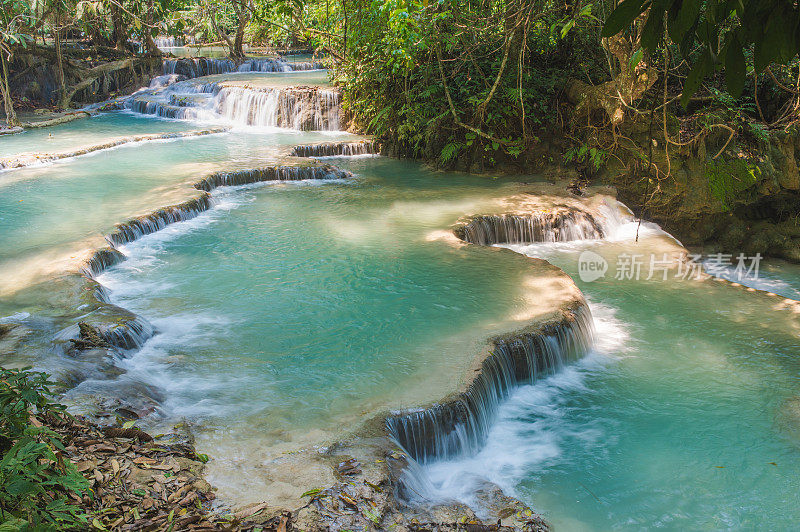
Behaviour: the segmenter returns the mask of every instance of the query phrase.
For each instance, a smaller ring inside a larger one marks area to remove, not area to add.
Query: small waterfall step
[[[196,183],[193,187],[207,192],[222,186],[235,186],[260,182],[277,181],[322,180],[344,179],[353,178],[353,173],[329,165],[322,166],[272,166],[263,168],[224,172],[217,172]]]
[[[464,392],[453,399],[422,410],[397,413],[386,420],[387,430],[395,441],[417,462],[421,464],[473,455],[479,451],[485,443],[490,426],[495,419],[501,402],[506,398],[512,389],[520,385],[532,383],[545,376],[553,374],[569,363],[583,357],[593,343],[593,325],[591,313],[583,301],[573,309],[564,312],[563,318],[547,323],[535,331],[523,332],[494,340],[490,353],[482,362],[479,372]]]
[[[479,245],[510,244],[520,244],[542,242],[562,242],[578,240],[601,239],[605,236],[602,225],[590,214],[581,210],[570,208],[561,208],[550,211],[519,214],[482,215],[472,217],[454,228],[454,234],[460,239],[466,242]]]
[[[288,62],[281,58],[256,58],[248,59],[239,64],[230,59],[214,58],[182,58],[178,59],[168,59],[163,62],[163,74],[178,74],[189,78],[193,78],[217,74],[224,74],[234,72],[282,72],[303,71],[325,69],[324,63],[318,62]]]
[[[167,118],[188,120],[221,121],[233,124],[263,127],[278,127],[306,131],[335,131],[340,130],[339,91],[320,87],[273,87],[253,88],[222,83],[198,83],[188,80],[157,88],[134,96],[127,101],[127,107],[135,112]]]
[[[261,168],[238,170],[214,173],[195,183],[194,188],[202,191],[200,196],[177,204],[165,207],[122,223],[116,224],[114,232],[106,235],[106,239],[113,248],[134,241],[143,236],[154,233],[173,223],[189,220],[210,209],[214,205],[209,191],[222,186],[231,186],[271,181],[325,180],[353,178],[353,173],[329,165],[319,166],[269,166]],[[119,259],[118,255],[110,251],[100,250],[94,254],[89,263],[84,265],[85,270],[95,274]]]
[[[151,234],[162,229],[170,224],[191,219],[212,207],[210,195],[204,192],[200,197],[188,200],[179,204],[165,207],[149,214],[138,217],[123,223],[116,224],[116,230],[105,237],[112,246],[117,246],[132,242],[145,235]]]
[[[298,157],[318,157],[351,156],[375,154],[380,154],[380,144],[376,141],[369,141],[351,142],[329,143],[295,146],[290,155]]]

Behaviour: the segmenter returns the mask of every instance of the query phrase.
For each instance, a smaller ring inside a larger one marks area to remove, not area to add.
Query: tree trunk
[[[244,39],[244,31],[250,19],[250,12],[248,8],[247,0],[240,2],[235,2],[232,4],[237,15],[238,24],[234,42],[234,46],[231,51],[231,55],[234,59],[239,60],[243,59],[245,56],[243,49]]]
[[[113,37],[115,48],[120,51],[127,51],[127,32],[125,31],[123,19],[123,12],[117,5],[112,3],[111,6],[111,14],[113,29]]]
[[[59,85],[59,104],[61,107],[66,90],[63,58],[61,38],[61,29],[60,25],[61,17],[60,11],[56,12],[54,31],[54,40],[56,52],[56,68]]]
[[[154,56],[158,56],[162,55],[160,50],[155,43],[152,36],[152,28],[154,20],[154,15],[153,0],[148,0],[147,5],[146,27],[144,28],[145,46],[148,54]]]
[[[239,24],[236,33],[234,43],[234,47],[232,53],[235,59],[241,59],[245,57],[243,50],[244,29],[247,23],[247,19],[242,15],[239,20]]]
[[[70,87],[67,92],[66,90],[62,99],[65,104],[64,107],[71,102],[76,93],[92,85],[97,78],[125,69],[132,69],[134,65],[134,58],[129,58],[108,63],[103,63],[82,73],[80,82]]]
[[[229,54],[232,58],[234,55],[234,45],[227,33],[220,28],[217,23],[215,14],[212,12],[210,15],[210,21],[214,30],[220,38],[222,40],[226,43],[229,51]]]
[[[603,109],[614,126],[623,122],[626,108],[633,105],[658,80],[658,73],[651,63],[650,58],[644,56],[636,65],[632,64],[632,56],[640,48],[641,28],[644,23],[644,16],[635,25],[634,35],[629,39],[621,33],[603,40],[602,44],[612,58],[617,61],[616,72],[612,74],[612,80],[593,86],[579,80],[573,80],[566,89],[566,95],[575,106],[575,116],[590,114],[596,110]]]
[[[346,0],[342,0],[343,19],[343,43],[342,60],[346,62],[347,54],[348,28],[348,20],[347,5]]]
[[[8,68],[6,58],[4,53],[0,50],[0,62],[2,62],[2,80],[0,80],[0,92],[2,92],[3,103],[6,115],[6,121],[9,126],[13,127],[21,125],[15,113],[8,83]]]

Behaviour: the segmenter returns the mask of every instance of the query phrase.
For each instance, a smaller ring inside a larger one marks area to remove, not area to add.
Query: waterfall
[[[281,59],[249,59],[240,64],[237,71],[242,72],[290,72],[294,70],[288,63]]]
[[[162,208],[153,212],[116,225],[114,232],[106,235],[106,239],[113,247],[131,242],[141,237],[158,231],[170,224],[195,218],[199,214],[210,209],[213,205],[210,191],[217,187],[239,185],[265,181],[292,181],[308,179],[326,180],[351,178],[354,174],[329,165],[323,166],[271,166],[263,168],[214,173],[194,184],[195,188],[203,191],[201,196],[178,204]],[[84,271],[97,272],[110,265],[108,262],[119,259],[113,251],[98,250],[84,265]]]
[[[112,324],[104,324],[97,327],[100,335],[110,344],[115,347],[127,350],[140,348],[149,339],[153,336],[155,332],[151,324],[146,320],[139,316],[131,314],[131,318],[126,320],[121,320]]]
[[[363,141],[361,142],[327,143],[321,144],[297,146],[293,148],[291,155],[299,157],[318,157],[341,156],[351,156],[371,154],[378,154],[380,151],[380,145],[375,141]]]
[[[489,245],[507,243],[557,242],[592,239],[600,239],[604,237],[603,229],[593,216],[585,212],[577,210],[556,212],[544,212],[535,214],[515,215],[509,214],[476,216],[453,230],[457,237],[467,242],[480,245]]]
[[[186,77],[179,74],[165,74],[152,78],[150,84],[148,88],[153,89],[157,89],[161,88],[166,87],[180,81],[187,79]]]
[[[156,46],[161,49],[166,48],[172,48],[184,46],[187,42],[190,43],[194,43],[194,38],[190,37],[187,41],[183,37],[165,36],[158,36],[154,38],[154,40]]]
[[[557,371],[566,364],[584,356],[592,342],[593,330],[591,313],[586,305],[582,304],[561,321],[550,324],[535,332],[525,332],[494,340],[492,350],[482,363],[480,371],[464,392],[452,400],[421,410],[397,413],[386,419],[387,428],[394,440],[419,464],[476,454],[485,443],[489,429],[496,416],[500,404],[517,385],[528,384]]]
[[[163,74],[178,74],[186,76],[188,78],[192,78],[216,74],[222,74],[237,71],[236,63],[230,59],[218,58],[183,58],[179,59],[168,59],[163,62]]]
[[[291,71],[298,71],[319,70],[327,68],[324,63],[317,61],[310,62],[288,62],[287,64]]]
[[[273,166],[257,169],[251,169],[227,172],[219,172],[212,174],[194,185],[198,189],[208,192],[220,186],[233,186],[266,181],[293,181],[309,179],[329,180],[334,179],[344,179],[353,177],[352,173],[330,166]]]
[[[135,98],[129,104],[129,108],[136,113],[151,115],[166,118],[188,120],[196,120],[207,117],[207,113],[203,113],[204,109],[194,107],[182,106],[150,100]]]
[[[334,90],[312,87],[255,89],[240,87],[223,87],[215,97],[215,111],[226,121],[244,125],[280,127],[301,130],[340,130],[339,114],[339,93]]]
[[[138,349],[156,333],[153,326],[145,319],[117,306],[108,303],[99,298],[97,302],[101,304],[96,313],[83,318],[96,329],[99,336],[114,348],[125,350]],[[62,346],[71,339],[79,338],[79,324],[75,323],[58,332],[54,337],[54,341]]]
[[[131,242],[145,235],[153,233],[165,227],[170,224],[191,219],[212,207],[210,195],[204,192],[200,197],[160,209],[154,212],[117,225],[114,232],[105,237],[114,246]]]
[[[220,186],[279,180],[324,179],[339,179],[353,177],[351,173],[329,165],[321,166],[276,166],[254,169],[215,173],[196,183],[195,188],[203,190],[200,197],[162,208],[153,212],[116,225],[115,231],[106,236],[109,246],[95,250],[84,262],[80,268],[82,284],[78,294],[77,306],[81,314],[80,321],[61,330],[54,336],[55,348],[62,355],[74,356],[76,351],[82,356],[90,351],[105,351],[105,357],[110,357],[109,370],[112,377],[118,375],[121,368],[113,365],[113,360],[126,355],[126,351],[140,349],[157,331],[146,319],[111,303],[107,289],[94,278],[108,268],[125,260],[125,256],[116,247],[160,230],[170,224],[191,219],[212,207],[212,199],[208,191]],[[79,346],[73,342],[80,339],[82,322],[91,326],[109,346]],[[127,395],[119,398],[125,405],[129,399]],[[77,379],[83,380],[87,377],[78,375]]]
[[[95,251],[90,258],[86,260],[81,268],[81,272],[87,277],[92,278],[101,273],[108,268],[123,261],[126,257],[119,251],[112,247],[105,247]]]
[[[181,58],[179,59],[166,59],[163,64],[163,74],[182,74],[188,78],[193,78],[215,74],[223,74],[233,72],[285,72],[315,70],[326,68],[322,62],[288,62],[281,58],[256,58],[248,59],[237,65],[233,60],[222,58]]]
[[[336,131],[340,129],[339,106],[339,93],[335,90],[316,87],[269,88],[227,87],[214,82],[202,84],[187,81],[168,86],[162,90],[157,89],[147,94],[134,96],[128,100],[126,105],[134,112],[175,119],[213,121],[222,121],[241,125],[278,127],[308,131],[313,130]]]

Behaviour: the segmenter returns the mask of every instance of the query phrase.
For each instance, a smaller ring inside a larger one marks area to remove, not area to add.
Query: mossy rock
[[[712,195],[720,204],[723,212],[729,212],[736,202],[746,202],[753,199],[751,194],[742,194],[755,186],[763,175],[760,167],[745,159],[717,160],[712,159],[707,162],[705,168],[705,175]]]

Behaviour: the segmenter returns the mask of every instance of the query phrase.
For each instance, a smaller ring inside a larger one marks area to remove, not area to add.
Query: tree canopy
[[[800,51],[800,6],[792,0],[625,0],[617,5],[604,24],[602,36],[609,37],[628,29],[641,17],[646,18],[641,37],[642,47],[651,54],[668,39],[678,44],[681,55],[685,58],[700,50],[684,85],[683,98],[684,104],[697,90],[702,80],[719,67],[724,68],[727,88],[733,97],[739,97],[742,93],[748,70],[748,62],[744,56],[752,49],[752,67],[756,73],[761,73],[773,63],[785,65],[794,60]]]

